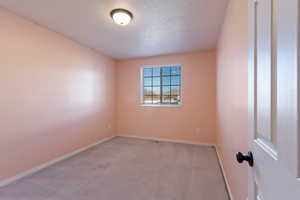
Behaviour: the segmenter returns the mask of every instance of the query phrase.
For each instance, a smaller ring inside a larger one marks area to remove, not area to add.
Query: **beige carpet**
[[[52,166],[24,179],[0,189],[0,200],[229,200],[226,190],[223,178],[214,148],[191,145],[169,143],[165,142],[155,142],[137,139],[118,137],[112,140],[102,144],[69,159]]]

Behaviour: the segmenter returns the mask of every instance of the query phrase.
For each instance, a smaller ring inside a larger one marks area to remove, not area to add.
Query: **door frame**
[[[254,140],[255,132],[255,102],[256,94],[255,90],[256,86],[256,78],[255,80],[256,69],[255,65],[256,61],[256,19],[255,13],[256,13],[257,0],[248,0],[248,36],[248,92],[248,145],[250,150],[254,149],[253,148],[252,145],[253,145],[252,141]],[[253,169],[249,167],[248,174],[248,200],[255,200],[255,191],[254,176]],[[254,164],[255,162],[255,156],[254,158]]]

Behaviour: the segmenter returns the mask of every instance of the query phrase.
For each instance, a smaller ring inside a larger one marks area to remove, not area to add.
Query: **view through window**
[[[142,73],[142,83],[143,91],[142,100],[143,104],[149,105],[153,104],[158,105],[179,105],[181,102],[181,66],[164,66],[162,67],[144,67]]]

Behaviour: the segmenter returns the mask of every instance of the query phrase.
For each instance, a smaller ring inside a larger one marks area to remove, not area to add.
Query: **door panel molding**
[[[278,161],[278,152],[271,147],[272,146],[269,142],[269,141],[262,139],[257,139],[253,142],[258,146],[266,153],[274,159],[274,161]]]

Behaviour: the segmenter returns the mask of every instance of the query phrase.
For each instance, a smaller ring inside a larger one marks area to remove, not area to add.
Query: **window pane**
[[[153,104],[160,104],[161,103],[160,100],[160,96],[153,96]]]
[[[144,104],[152,104],[152,96],[144,96]]]
[[[160,86],[160,77],[153,77],[153,86]]]
[[[144,77],[151,77],[152,75],[152,68],[144,68],[143,73],[144,73]]]
[[[180,75],[181,73],[181,67],[172,67],[171,70],[171,75]]]
[[[171,95],[180,95],[180,87],[178,86],[172,86],[171,89]]]
[[[171,103],[170,98],[170,96],[163,96],[163,100],[162,103],[165,104],[170,104]]]
[[[171,85],[180,85],[180,76],[171,76]]]
[[[179,104],[180,102],[180,96],[171,96],[171,104]]]
[[[168,66],[164,67],[147,67],[143,69],[143,86],[142,86],[144,90],[143,103],[148,104],[179,104],[181,101],[181,95],[180,97],[181,91],[181,70],[182,70],[180,66]]]
[[[162,75],[171,75],[171,67],[163,67],[162,70]]]
[[[170,95],[170,86],[163,86],[163,94],[161,95],[165,96]]]
[[[153,87],[153,95],[160,96],[161,90],[160,92],[160,87]]]
[[[144,78],[144,86],[152,86],[152,78]]]
[[[158,67],[154,67],[153,70],[153,76],[160,76],[160,69],[162,68]]]
[[[161,84],[166,85],[170,85],[171,82],[169,81],[171,80],[170,76],[166,76],[162,78],[162,82],[164,82]]]
[[[144,96],[151,96],[152,94],[152,87],[144,87]]]

